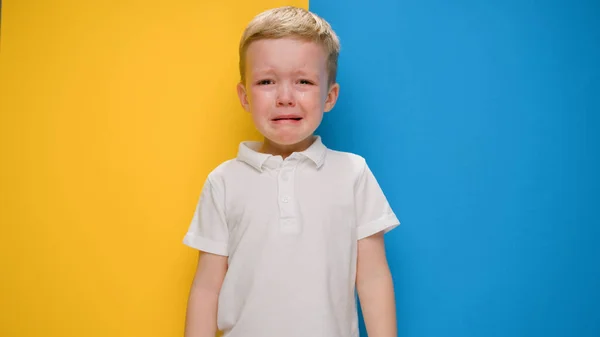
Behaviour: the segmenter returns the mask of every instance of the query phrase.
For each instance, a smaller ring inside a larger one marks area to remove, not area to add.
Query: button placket
[[[286,233],[296,233],[299,231],[299,227],[297,217],[296,203],[294,199],[295,195],[295,171],[298,161],[291,157],[284,161],[279,171],[278,178],[279,192],[278,196],[280,213],[280,230]]]

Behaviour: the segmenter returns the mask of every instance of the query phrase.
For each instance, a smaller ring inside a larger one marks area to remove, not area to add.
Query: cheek
[[[254,120],[256,123],[261,124],[265,118],[269,116],[271,110],[270,108],[272,104],[272,99],[269,93],[257,91],[252,93],[249,101],[250,105],[250,110]]]
[[[320,92],[299,92],[297,95],[297,99],[299,103],[303,106],[307,108],[316,108],[322,105],[322,100]]]
[[[308,110],[314,110],[319,106],[318,101],[314,97],[306,98],[306,97],[301,100],[300,101],[300,105],[304,107]]]
[[[250,103],[254,106],[262,106],[270,104],[275,98],[275,92],[271,91],[261,91],[257,90],[250,93]]]

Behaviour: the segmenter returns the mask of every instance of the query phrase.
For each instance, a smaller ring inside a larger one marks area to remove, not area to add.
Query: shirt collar
[[[262,144],[261,142],[253,141],[246,141],[239,144],[237,159],[248,164],[262,173],[265,162],[270,158],[275,156],[269,154],[257,152]],[[317,168],[320,168],[324,163],[327,147],[323,144],[320,136],[316,136],[314,142],[304,151],[292,154],[292,156],[299,155],[306,157],[314,163]]]

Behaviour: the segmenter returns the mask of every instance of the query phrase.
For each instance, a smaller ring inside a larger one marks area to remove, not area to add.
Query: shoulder
[[[231,184],[239,183],[256,177],[258,171],[250,165],[237,157],[235,157],[221,163],[210,171],[207,176],[207,180],[214,185],[220,185],[222,186],[228,182]]]
[[[239,168],[240,164],[238,160],[234,158],[235,159],[230,159],[225,161],[221,163],[215,167],[208,173],[207,178],[207,182],[214,186],[218,186],[222,185],[224,181],[228,179],[228,177],[235,175]]]
[[[362,156],[355,153],[329,149],[325,160],[326,162],[324,166],[325,167],[326,175],[337,181],[342,181],[346,184],[349,184],[356,187],[363,181],[370,171],[368,168],[367,160]]]
[[[326,161],[331,165],[336,168],[342,168],[347,171],[350,171],[358,175],[362,174],[368,166],[366,159],[362,156],[355,153],[328,149]]]

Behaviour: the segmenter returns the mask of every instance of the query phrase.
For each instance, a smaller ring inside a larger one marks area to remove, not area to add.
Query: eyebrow
[[[272,67],[268,67],[268,68],[259,69],[254,71],[251,71],[251,76],[256,77],[273,75],[277,72]],[[311,72],[300,69],[299,70],[295,70],[291,72],[292,75],[297,76],[305,76],[313,78],[320,79],[321,78],[319,72]]]
[[[292,73],[295,75],[302,75],[319,78],[319,73],[317,72],[309,72],[302,70],[297,70]]]
[[[275,71],[271,68],[263,68],[265,69],[251,70],[250,72],[250,76],[255,77],[270,76],[275,74]]]

